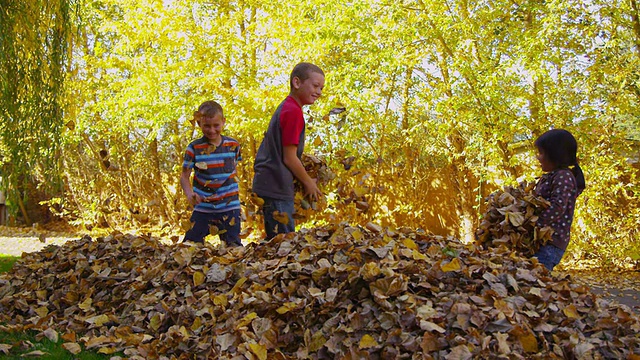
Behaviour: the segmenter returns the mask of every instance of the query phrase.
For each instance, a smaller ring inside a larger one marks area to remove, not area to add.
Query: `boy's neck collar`
[[[294,94],[290,92],[288,96],[289,97],[290,97],[297,103],[300,108],[304,107],[303,106],[301,102],[298,97],[294,95]]]
[[[220,136],[219,141],[217,144],[213,143],[213,141],[209,139],[205,136],[203,134],[202,139],[207,143],[213,145],[217,147],[221,145],[222,144],[224,140],[222,135]]]

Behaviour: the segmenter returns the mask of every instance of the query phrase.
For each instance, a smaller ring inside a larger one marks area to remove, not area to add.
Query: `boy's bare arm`
[[[180,183],[189,203],[193,205],[200,203],[202,200],[193,190],[190,180],[192,170],[188,168],[183,168],[180,177]]]
[[[297,156],[297,145],[290,145],[288,146],[284,146],[283,151],[283,161],[293,174],[304,186],[306,195],[310,197],[313,201],[323,194],[322,193],[317,186],[316,181],[309,176],[300,160]]]

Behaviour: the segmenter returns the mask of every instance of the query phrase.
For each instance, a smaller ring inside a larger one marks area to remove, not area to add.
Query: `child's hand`
[[[188,200],[190,205],[194,206],[202,202],[203,202],[204,199],[199,195],[194,192],[189,197],[188,195]]]
[[[304,186],[305,196],[306,196],[312,201],[317,201],[318,199],[319,198],[323,196],[323,194],[317,186],[317,179],[310,179],[313,180],[307,183],[303,184]]]

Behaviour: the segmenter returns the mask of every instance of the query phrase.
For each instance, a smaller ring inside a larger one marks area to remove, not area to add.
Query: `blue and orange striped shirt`
[[[188,146],[184,156],[183,168],[194,169],[193,184],[193,191],[206,200],[195,206],[194,210],[207,213],[217,213],[231,210],[240,209],[239,189],[236,177],[236,163],[241,160],[240,144],[234,139],[222,135],[222,141],[219,147],[209,143],[207,138],[203,137],[192,142]]]

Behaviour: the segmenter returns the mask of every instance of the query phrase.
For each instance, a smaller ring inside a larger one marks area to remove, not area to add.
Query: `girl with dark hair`
[[[576,159],[577,147],[577,142],[570,132],[560,129],[554,129],[546,132],[536,139],[535,144],[538,152],[537,157],[542,169],[545,173],[539,180],[535,189],[536,194],[544,198],[550,202],[550,206],[541,213],[537,222],[538,227],[550,226],[554,231],[550,243],[540,248],[535,256],[550,272],[560,262],[570,241],[570,230],[573,219],[576,199],[585,188],[585,177]]]

